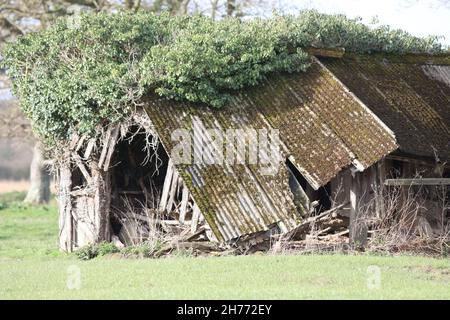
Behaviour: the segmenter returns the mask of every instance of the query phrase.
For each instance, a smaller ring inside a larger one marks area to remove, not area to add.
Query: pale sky
[[[314,8],[321,12],[328,13],[343,13],[352,18],[359,16],[362,18],[364,23],[371,23],[372,17],[377,16],[381,24],[387,24],[395,28],[399,28],[407,31],[416,36],[439,35],[444,36],[443,43],[450,45],[450,0],[292,0],[288,2],[290,7],[289,11],[295,12],[295,8]]]

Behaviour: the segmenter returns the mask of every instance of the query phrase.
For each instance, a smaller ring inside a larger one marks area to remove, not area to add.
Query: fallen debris
[[[298,226],[291,231],[282,236],[282,240],[305,240],[307,236],[314,237],[324,237],[332,236],[339,233],[342,236],[348,234],[349,218],[338,214],[339,210],[346,204],[342,204],[329,210],[323,212],[316,216],[310,217],[306,219]]]
[[[175,242],[169,243],[165,245],[153,255],[156,258],[158,258],[171,253],[176,250],[178,251],[181,250],[191,251],[195,255],[203,254],[207,254],[214,251],[217,252],[223,251],[223,249],[216,244],[211,242],[202,241],[204,242]]]

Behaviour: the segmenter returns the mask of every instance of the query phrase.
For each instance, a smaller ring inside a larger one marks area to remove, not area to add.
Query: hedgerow
[[[148,13],[85,14],[59,20],[46,30],[21,37],[14,43],[7,46],[3,54],[3,63],[13,81],[13,89],[25,114],[30,118],[37,134],[49,144],[66,140],[72,132],[93,135],[97,126],[104,126],[128,117],[144,95],[158,95],[169,99],[189,101],[220,108],[226,104],[232,92],[247,86],[257,85],[267,74],[275,72],[293,72],[306,71],[311,60],[302,48],[314,46],[327,48],[342,47],[354,52],[435,53],[443,50],[437,37],[419,38],[400,30],[392,30],[386,26],[371,28],[354,19],[349,19],[342,15],[331,15],[321,14],[316,11],[304,11],[296,16],[276,16],[271,19],[255,19],[243,22],[233,18],[216,21],[200,16],[182,16],[156,15]]]

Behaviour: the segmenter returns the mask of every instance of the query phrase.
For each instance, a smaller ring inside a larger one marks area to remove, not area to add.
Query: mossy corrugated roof
[[[285,165],[286,158],[290,157],[299,170],[313,187],[317,188],[324,185],[346,167],[354,165],[363,170],[397,148],[393,134],[376,116],[361,103],[318,61],[314,61],[306,73],[272,75],[260,85],[235,94],[227,107],[217,109],[181,102],[176,102],[159,99],[147,99],[145,107],[166,149],[170,155],[176,143],[170,138],[176,129],[184,128],[190,132],[193,140],[204,139],[216,149],[221,149],[220,143],[208,136],[206,129],[215,129],[224,133],[229,129],[278,129],[281,142],[278,159],[275,164],[280,167],[276,174],[268,175],[261,172],[260,164],[244,164],[210,165],[194,163],[190,164],[177,164],[176,166],[217,237],[221,240],[228,240],[244,235],[264,230],[277,223],[287,230],[292,229],[299,220],[288,184],[288,174]],[[194,153],[202,152],[198,146],[194,146]]]
[[[450,55],[433,56],[413,55],[402,56],[377,54],[379,55],[345,55],[343,59],[320,58],[321,62],[331,71],[394,132],[401,151],[410,155],[433,158],[437,155],[442,162],[450,158]]]

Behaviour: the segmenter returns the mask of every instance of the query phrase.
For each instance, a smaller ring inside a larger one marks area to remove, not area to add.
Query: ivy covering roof
[[[328,15],[312,11],[304,11],[295,16],[276,16],[270,19],[256,19],[243,21],[233,18],[214,21],[207,17],[156,15],[148,13],[85,14],[59,20],[49,28],[40,32],[26,35],[7,47],[3,54],[3,63],[13,81],[14,92],[19,99],[22,109],[31,120],[36,133],[50,145],[66,141],[73,132],[95,135],[97,127],[128,118],[145,95],[156,95],[168,99],[193,102],[200,107],[207,105],[217,108],[227,105],[233,92],[246,87],[258,85],[270,74],[282,72],[290,73],[307,71],[311,61],[309,55],[301,48],[310,47],[328,48],[341,47],[353,52],[436,53],[443,51],[437,37],[419,38],[400,30],[393,30],[386,26],[370,27],[341,15]]]

